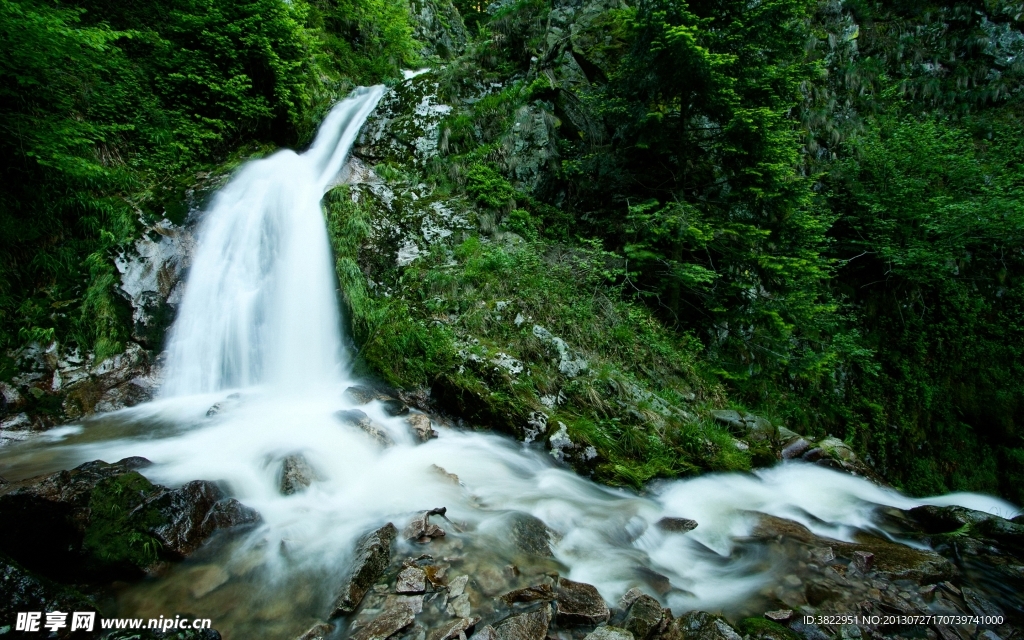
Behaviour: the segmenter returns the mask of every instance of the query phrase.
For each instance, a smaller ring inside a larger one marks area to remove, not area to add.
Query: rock
[[[498,635],[494,627],[488,625],[480,629],[479,629],[471,636],[471,640],[498,640]]]
[[[764,618],[748,618],[741,621],[737,628],[750,640],[803,640],[803,638],[781,624],[770,619]]]
[[[347,400],[355,404],[364,405],[376,400],[386,401],[394,399],[391,396],[383,392],[368,386],[362,385],[354,385],[347,388],[343,393],[343,397]]]
[[[620,608],[625,610],[629,608],[635,600],[644,595],[640,589],[635,587],[628,590],[620,599],[619,604]]]
[[[450,483],[454,485],[459,485],[460,481],[457,475],[448,472],[443,468],[437,465],[432,464],[430,469],[439,475]],[[436,438],[436,432],[435,435]]]
[[[448,590],[448,598],[455,598],[463,594],[468,582],[469,576],[463,575],[455,578],[450,582]]]
[[[867,573],[873,565],[874,559],[874,554],[864,551],[854,551],[852,559],[852,565],[858,569],[861,573]]]
[[[768,421],[761,417],[732,410],[714,410],[710,413],[716,421],[743,435],[750,441],[771,443],[777,441],[779,437],[778,430]]]
[[[811,448],[812,444],[807,440],[801,437],[800,437],[786,445],[781,452],[782,459],[793,459],[801,456]]]
[[[385,599],[384,608],[389,609],[400,605],[407,606],[412,610],[414,614],[419,614],[423,612],[424,595],[390,595]]]
[[[194,630],[188,629],[173,630],[169,635],[157,630],[142,629],[144,630],[116,631],[108,635],[103,636],[104,640],[222,640],[221,634],[215,630],[211,629]]]
[[[207,595],[226,583],[230,578],[230,573],[222,567],[214,565],[206,565],[190,570],[188,574],[191,579],[189,592],[194,599],[200,599]]]
[[[469,595],[470,594],[464,593],[449,601],[446,608],[446,612],[453,617],[468,618],[471,612],[471,605]]]
[[[670,517],[666,517],[661,519],[655,524],[658,528],[664,531],[674,533],[685,533],[694,529],[698,526],[697,522],[691,519]]]
[[[524,603],[540,601],[550,601],[555,599],[555,595],[551,586],[547,584],[539,584],[510,591],[500,596],[500,600],[510,607],[515,603]]]
[[[742,640],[740,635],[720,617],[701,611],[692,611],[674,620],[666,631],[665,636],[671,638],[678,638],[684,640]]]
[[[435,587],[439,587],[446,586],[446,581],[445,577],[447,570],[447,565],[442,566],[436,565],[430,565],[423,567],[427,580]]]
[[[381,446],[386,448],[395,445],[394,441],[384,428],[374,423],[363,411],[356,409],[342,410],[335,412],[335,417],[343,423],[358,428],[364,432]]]
[[[164,492],[149,501],[148,506],[157,509],[165,522],[151,529],[152,534],[162,543],[164,552],[183,558],[192,554],[215,530],[258,523],[261,518],[256,511],[246,507],[233,498],[227,498],[217,485],[208,481],[193,481],[176,490]]]
[[[324,622],[319,622],[314,625],[304,633],[297,637],[295,640],[326,640],[326,638],[332,634],[335,628],[334,625]]]
[[[514,615],[499,622],[494,627],[499,640],[545,640],[550,622],[551,616],[549,607],[545,606],[536,611]]]
[[[564,340],[551,334],[548,330],[538,325],[534,325],[531,333],[543,343],[552,346],[558,354],[560,373],[568,378],[574,378],[588,370],[589,364],[581,355],[568,346]]]
[[[173,490],[151,483],[135,470],[149,464],[144,458],[128,458],[114,464],[98,461],[83,464],[70,471],[63,471],[0,486],[0,521],[22,523],[17,527],[0,527],[0,549],[29,568],[51,576],[80,580],[107,580],[112,575],[137,576],[159,561],[177,560],[192,554],[214,531],[239,525],[253,524],[260,519],[257,513],[225,495],[214,483],[195,481]]]
[[[415,18],[413,22],[414,28],[413,37],[424,46],[418,53],[425,58],[437,56],[444,60],[458,56],[465,48],[469,37],[461,16],[450,0],[411,0],[410,5],[411,15]]]
[[[426,442],[431,439],[438,437],[438,433],[433,429],[429,417],[424,414],[419,413],[415,413],[409,415],[406,419],[406,423],[411,427],[415,435],[420,442]]]
[[[361,627],[350,636],[350,640],[384,640],[413,623],[415,615],[409,606],[400,605],[386,610],[366,625]]]
[[[853,450],[844,442],[838,438],[830,437],[818,442],[817,447],[821,449],[824,454],[838,460],[852,463],[857,461],[857,457]]]
[[[396,592],[403,594],[417,594],[425,592],[426,578],[426,572],[417,567],[407,567],[400,572],[397,578],[396,588]]]
[[[300,454],[292,454],[284,458],[282,465],[280,490],[283,495],[290,495],[304,490],[309,487],[315,476],[313,469],[304,456]]]
[[[403,416],[409,414],[409,407],[404,403],[399,400],[393,399],[383,400],[382,407],[385,413],[390,416],[393,417]]]
[[[786,609],[787,610],[778,610],[766,612],[764,615],[766,619],[770,620],[777,623],[785,623],[794,617],[794,611]]]
[[[630,632],[636,640],[647,640],[658,627],[664,616],[664,612],[659,602],[649,595],[641,595],[630,606],[623,624],[624,628]]]
[[[427,636],[429,640],[451,640],[459,637],[472,629],[477,620],[471,619],[467,617],[463,617],[444,623],[433,631]],[[473,637],[479,637],[481,632],[479,630]],[[489,629],[492,634],[494,629],[489,627],[484,628]]]
[[[513,545],[521,551],[547,557],[553,557],[551,549],[552,533],[542,521],[528,514],[520,512],[516,512],[511,515],[509,531]]]
[[[584,640],[634,640],[635,636],[628,630],[610,626],[602,626],[585,636]]]
[[[559,577],[555,592],[555,602],[556,618],[560,624],[579,625],[596,625],[607,620],[611,613],[596,588],[589,584],[576,582]]]
[[[393,524],[389,523],[365,536],[356,544],[356,551],[351,570],[334,604],[331,618],[353,613],[367,592],[384,573],[391,559],[391,546],[398,532]]]
[[[415,517],[403,531],[403,538],[409,540],[414,540],[420,542],[427,542],[434,538],[444,537],[446,534],[444,530],[429,521],[430,515],[437,515],[444,516],[447,510],[443,507],[423,512]]]
[[[94,611],[98,608],[95,603],[73,589],[56,584],[31,572],[5,556],[0,555],[0,622],[9,626],[15,621],[17,613],[28,611]],[[6,632],[0,626],[0,635],[8,633],[12,627],[8,626]]]

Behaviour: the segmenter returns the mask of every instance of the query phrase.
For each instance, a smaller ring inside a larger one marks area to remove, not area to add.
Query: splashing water
[[[329,113],[312,147],[300,156],[287,150],[249,164],[216,196],[199,232],[200,244],[168,349],[167,380],[159,400],[63,431],[64,442],[37,445],[50,451],[44,464],[56,466],[142,455],[156,463],[143,472],[155,482],[174,486],[195,479],[219,480],[237,499],[261,512],[263,524],[238,543],[209,553],[205,560],[231,569],[227,585],[196,598],[194,568],[187,563],[167,578],[132,588],[120,601],[127,615],[165,614],[170,610],[204,611],[227,636],[256,637],[245,620],[260,619],[258,637],[288,637],[325,611],[351,557],[354,541],[363,533],[391,520],[401,529],[414,513],[442,505],[457,525],[443,544],[468,556],[473,549],[496,566],[522,561],[508,540],[508,516],[513,510],[533,515],[557,533],[552,565],[571,579],[594,584],[610,603],[649,575],[661,575],[673,585],[662,597],[677,613],[691,609],[724,610],[735,607],[777,576],[770,557],[738,553],[739,539],[751,533],[758,512],[796,520],[818,534],[848,541],[858,529],[875,529],[873,515],[879,504],[905,509],[924,503],[955,504],[1002,515],[1013,513],[1013,505],[980,495],[958,494],[921,502],[860,479],[807,464],[790,463],[752,474],[719,474],[657,484],[644,496],[595,484],[557,465],[550,455],[500,436],[441,428],[439,438],[417,445],[402,418],[389,418],[379,402],[359,407],[394,438],[394,447],[382,448],[357,429],[340,423],[333,414],[352,405],[344,399],[346,355],[342,346],[335,282],[320,200],[341,169],[362,124],[383,95],[383,87],[358,90]],[[284,497],[279,490],[281,459],[302,452],[318,478],[305,492]],[[692,518],[700,525],[685,536],[665,534],[652,525],[665,516]],[[266,625],[275,616],[286,621],[277,633]],[[252,566],[260,567],[258,580],[244,581]],[[213,401],[222,403],[219,414],[206,415]]]

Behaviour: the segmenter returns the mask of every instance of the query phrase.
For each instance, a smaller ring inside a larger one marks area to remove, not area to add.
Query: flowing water
[[[752,474],[720,474],[654,484],[642,495],[597,485],[558,465],[548,453],[499,436],[438,426],[439,437],[420,445],[402,419],[388,417],[379,402],[360,407],[397,442],[384,449],[356,428],[341,423],[333,414],[352,407],[341,392],[349,385],[332,260],[319,200],[339,174],[359,130],[385,89],[376,87],[357,91],[328,114],[312,147],[301,155],[287,150],[247,165],[214,199],[199,228],[199,246],[167,351],[166,381],[159,400],[51,432],[44,438],[9,448],[2,455],[10,475],[22,477],[94,460],[143,456],[156,463],[142,471],[153,481],[170,486],[196,479],[213,479],[264,517],[261,526],[242,537],[221,537],[163,577],[124,588],[115,596],[118,615],[151,617],[179,613],[209,617],[226,638],[290,638],[327,612],[358,536],[391,520],[401,529],[417,511],[443,506],[448,508],[448,536],[425,549],[499,591],[518,582],[499,573],[511,563],[593,584],[613,604],[629,587],[661,581],[660,598],[678,613],[692,609],[740,611],[779,576],[785,561],[743,542],[761,512],[795,520],[821,535],[848,541],[859,530],[874,531],[878,505],[908,508],[921,504],[956,504],[1003,515],[1015,513],[1013,505],[981,495],[957,494],[926,500],[911,499],[857,478],[803,463],[788,463]],[[525,559],[509,540],[510,513],[535,515],[557,534],[552,560]],[[318,475],[309,490],[286,497],[279,492],[281,459],[302,452]],[[692,518],[700,525],[687,535],[667,535],[652,525],[663,517]],[[410,556],[425,552],[404,541]]]

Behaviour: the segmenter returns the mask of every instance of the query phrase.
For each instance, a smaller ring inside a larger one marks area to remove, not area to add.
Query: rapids
[[[159,398],[151,403],[66,427],[2,452],[8,475],[24,477],[93,460],[143,456],[155,463],[142,471],[154,482],[172,486],[196,479],[214,480],[263,516],[263,524],[240,539],[214,544],[163,577],[125,588],[117,595],[119,615],[165,615],[186,611],[210,617],[225,637],[293,637],[327,609],[360,534],[391,520],[401,530],[415,512],[444,505],[453,524],[442,548],[469,558],[475,553],[495,567],[520,561],[507,535],[509,513],[524,512],[539,518],[558,535],[551,567],[571,579],[594,584],[611,604],[648,575],[667,576],[672,586],[662,600],[677,613],[693,609],[733,612],[779,576],[785,561],[743,543],[760,512],[792,519],[825,536],[848,541],[857,530],[878,531],[874,516],[880,504],[904,509],[923,504],[956,504],[1009,517],[1017,510],[1011,504],[983,495],[955,494],[920,501],[857,478],[795,461],[750,474],[719,474],[652,484],[642,495],[596,484],[559,465],[548,453],[501,436],[435,425],[440,437],[419,445],[402,419],[389,417],[378,402],[359,407],[388,431],[397,444],[383,450],[358,429],[341,424],[332,414],[352,406],[341,393],[352,382],[343,345],[336,284],[320,200],[341,170],[361,127],[386,89],[375,87],[358,90],[331,110],[311,148],[303,154],[286,151],[247,164],[214,199],[198,230],[199,246],[167,350],[166,379]],[[302,453],[319,475],[307,491],[284,497],[279,490],[280,460],[290,453]],[[700,525],[686,536],[666,535],[652,525],[663,517],[692,518]],[[219,570],[226,576],[210,592],[195,588]],[[458,484],[438,471],[458,475]],[[206,415],[215,402],[221,410]]]

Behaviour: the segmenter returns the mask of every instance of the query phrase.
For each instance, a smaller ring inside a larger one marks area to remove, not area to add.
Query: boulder
[[[634,635],[628,630],[611,626],[602,626],[585,636],[584,640],[634,640]]]
[[[606,621],[609,617],[610,612],[602,597],[594,586],[584,583],[576,582],[559,577],[555,591],[555,598],[556,618],[559,624],[574,625],[596,625]]]
[[[384,611],[367,624],[356,630],[349,636],[350,640],[385,640],[413,623],[415,615],[411,608],[405,605],[399,605]]]
[[[640,595],[630,606],[623,624],[624,628],[629,631],[636,640],[645,640],[650,637],[660,624],[664,616],[664,612],[659,602],[649,595]]]
[[[549,606],[544,606],[536,611],[514,615],[507,618],[496,624],[494,628],[499,640],[545,640],[551,619]]]
[[[550,585],[546,584],[539,584],[510,591],[500,596],[500,600],[510,607],[516,603],[527,603],[541,601],[551,601],[555,599],[554,591]]]
[[[479,629],[471,636],[472,640],[498,640],[498,635],[494,627],[487,625],[480,629]]]
[[[443,507],[423,512],[415,517],[403,531],[403,539],[412,540],[419,542],[428,542],[434,538],[444,537],[446,534],[444,530],[429,521],[430,515],[437,515],[444,516],[447,510]]]
[[[802,640],[800,636],[778,622],[768,618],[766,613],[766,618],[748,618],[741,621],[738,626],[738,630],[751,640]],[[792,615],[792,611],[788,612]]]
[[[259,522],[259,515],[223,493],[217,485],[206,481],[193,481],[178,489],[171,489],[153,484],[135,470],[150,464],[143,458],[128,458],[114,464],[98,461],[83,464],[76,468],[0,486],[0,520],[21,523],[18,527],[0,527],[0,551],[7,553],[27,567],[53,577],[86,581],[105,581],[114,576],[136,577],[162,561],[181,559],[191,554],[217,530]]]
[[[727,623],[720,617],[701,611],[692,611],[672,621],[662,637],[668,640],[742,640],[741,636]]]
[[[691,519],[670,517],[666,517],[660,519],[655,525],[663,531],[673,533],[685,533],[694,529],[698,526],[697,522]]]
[[[437,432],[432,427],[430,418],[424,414],[418,413],[407,415],[405,422],[411,427],[416,438],[421,442],[425,442],[438,436]]]
[[[324,622],[318,622],[311,627],[305,632],[296,638],[295,640],[324,640],[332,634],[335,628],[334,625]]]
[[[371,387],[363,385],[354,385],[347,388],[343,393],[343,397],[347,400],[358,405],[364,405],[376,400],[386,401],[394,399],[391,396],[381,391]]]
[[[429,640],[452,640],[460,637],[460,634],[465,634],[472,629],[477,621],[464,616],[447,622],[436,628],[427,636]],[[492,627],[485,627],[489,632],[481,630],[472,636],[475,638],[487,636],[490,632],[493,635],[494,631]],[[480,635],[483,631],[483,636]]]
[[[553,534],[542,521],[529,514],[516,512],[510,516],[511,520],[509,528],[510,537],[514,546],[521,551],[547,557],[553,556],[551,545]]]
[[[779,432],[768,420],[752,414],[729,410],[715,410],[710,413],[715,420],[753,442],[760,442],[773,443],[779,439]]]
[[[335,412],[335,417],[343,423],[357,428],[363,431],[382,447],[389,447],[394,446],[395,442],[384,428],[374,423],[363,411],[356,409],[342,410]]]
[[[28,611],[94,611],[98,608],[95,603],[73,589],[56,584],[29,571],[6,556],[0,555],[0,621],[8,625],[16,619],[17,613]],[[4,635],[1,627],[0,635]]]
[[[302,454],[293,454],[285,457],[282,463],[280,486],[280,492],[284,495],[291,495],[304,490],[309,487],[315,477],[315,473],[312,467]]]
[[[366,535],[357,543],[355,556],[351,568],[332,609],[331,618],[353,613],[366,594],[377,580],[383,575],[391,559],[391,546],[397,534],[397,530],[392,523],[388,524]]]
[[[382,402],[382,407],[385,413],[390,416],[393,417],[403,416],[409,414],[410,408],[403,402],[396,399],[389,399]]]
[[[402,594],[419,594],[424,592],[426,587],[426,574],[424,570],[414,566],[409,566],[402,570],[397,577],[396,592]]]

